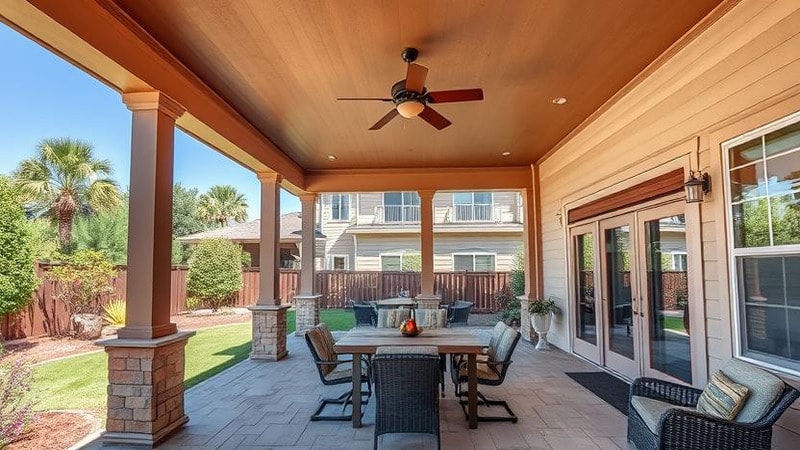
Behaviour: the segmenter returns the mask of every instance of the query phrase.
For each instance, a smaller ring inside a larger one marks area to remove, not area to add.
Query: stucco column
[[[160,92],[123,93],[123,100],[132,113],[132,126],[128,268],[126,299],[126,324],[118,333],[118,337],[98,342],[108,353],[107,421],[102,437],[104,442],[153,446],[189,420],[184,411],[184,347],[194,332],[177,332],[176,325],[170,322],[170,297],[173,171],[173,141],[175,120],[185,111],[180,105]]]
[[[308,329],[312,328],[319,323],[319,302],[321,295],[315,294],[314,289],[315,276],[316,224],[316,207],[317,193],[305,193],[299,195],[301,206],[301,224],[302,244],[300,249],[301,255],[300,292],[294,297],[296,313],[296,335],[304,335]]]
[[[440,298],[434,294],[434,241],[433,224],[434,220],[433,201],[435,191],[431,190],[417,191],[420,198],[420,238],[421,260],[421,292],[416,298],[420,300],[432,300]]]
[[[520,330],[524,339],[531,341],[535,333],[532,328],[528,311],[529,301],[543,296],[542,274],[541,234],[540,233],[541,225],[538,191],[538,167],[532,166],[533,187],[521,190],[524,231],[523,236],[525,287],[525,294],[518,297],[521,302],[521,311]]]
[[[286,320],[286,313],[289,306],[282,306],[280,296],[280,265],[279,250],[280,228],[280,189],[281,175],[273,172],[258,173],[258,178],[261,184],[260,252],[259,296],[255,305],[249,308],[253,316],[253,337],[250,359],[279,360],[287,355],[286,344],[287,325]]]

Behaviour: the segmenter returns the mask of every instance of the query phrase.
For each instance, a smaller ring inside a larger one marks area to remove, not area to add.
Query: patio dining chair
[[[379,348],[372,360],[376,394],[376,412],[374,438],[374,448],[378,449],[379,436],[389,433],[427,433],[435,435],[437,440],[437,448],[441,448],[439,420],[439,402],[437,389],[439,378],[439,355],[436,346],[390,346]]]
[[[320,324],[308,330],[305,335],[305,339],[316,365],[321,382],[326,386],[352,383],[352,360],[339,358],[334,349],[335,340],[325,323]],[[326,398],[322,399],[318,408],[311,416],[310,421],[347,421],[352,420],[352,414],[345,414],[348,405],[352,406],[352,386],[351,389],[345,392],[337,398]],[[366,405],[372,392],[372,387],[368,360],[362,357],[361,370],[361,383],[367,383],[367,391],[362,394],[362,405]],[[327,405],[341,405],[341,413],[337,415],[321,415]],[[363,415],[363,410],[359,413]]]
[[[503,384],[509,367],[512,362],[511,357],[520,338],[520,333],[516,330],[502,322],[498,322],[493,332],[494,341],[490,345],[485,356],[481,354],[477,364],[477,385],[498,386]],[[462,384],[468,382],[468,374],[467,359],[465,355],[454,355],[451,360],[451,377],[455,387],[455,395],[460,398],[468,394],[462,390]],[[502,406],[508,414],[507,416],[483,416],[479,414],[477,420],[483,422],[497,422],[508,421],[515,423],[519,420],[506,401],[489,399],[478,390],[479,406],[487,407],[496,406]],[[464,400],[459,400],[465,415],[469,417],[466,409],[468,402]],[[500,337],[495,338],[495,333]]]
[[[371,304],[358,304],[351,300],[350,302],[355,316],[356,323],[356,327],[360,327],[364,326],[369,327],[375,327],[377,322],[377,311]]]
[[[379,309],[377,312],[377,319],[376,328],[399,328],[402,322],[410,317],[410,309],[394,308],[392,309]]]
[[[418,326],[424,330],[426,329],[447,328],[447,322],[448,310],[443,308],[437,309],[417,309],[415,313]],[[441,394],[443,398],[445,395],[445,376],[447,360],[447,355],[443,354],[440,357],[440,374]]]
[[[703,390],[651,378],[640,378],[635,380],[630,389],[627,440],[639,450],[660,449],[715,450],[720,449],[770,449],[772,439],[772,427],[785,410],[800,396],[800,392],[769,372],[738,360],[731,360],[718,372],[714,374],[708,386]]]
[[[468,319],[473,303],[471,302],[459,300],[449,307],[449,324],[451,327],[460,326],[468,326]]]

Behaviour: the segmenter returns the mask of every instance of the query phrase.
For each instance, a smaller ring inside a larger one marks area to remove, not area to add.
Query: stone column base
[[[252,335],[252,347],[249,359],[277,361],[288,355],[286,340],[287,336],[287,311],[290,306],[286,305],[256,305],[248,308],[252,313],[253,318],[252,323],[253,330]]]
[[[304,336],[308,330],[319,324],[319,301],[323,295],[317,294],[315,295],[298,295],[294,296],[296,315],[296,327],[295,336]]]
[[[104,443],[132,444],[154,446],[171,433],[186,424],[189,419],[184,412],[184,349],[189,337],[196,333],[189,330],[154,339],[109,339],[96,343],[104,348],[108,355],[109,384],[107,390],[107,414],[106,431],[100,435]]]
[[[528,341],[533,342],[535,339],[536,334],[532,327],[532,325],[528,311],[530,301],[528,295],[522,295],[517,297],[520,301],[520,331],[522,338]]]

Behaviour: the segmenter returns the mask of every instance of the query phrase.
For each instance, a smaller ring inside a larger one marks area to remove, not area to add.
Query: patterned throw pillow
[[[736,383],[730,379],[721,371],[717,371],[712,376],[710,381],[700,396],[697,406],[697,410],[715,417],[721,418],[727,420],[733,420],[737,415],[744,405],[749,395],[749,389],[745,386]]]

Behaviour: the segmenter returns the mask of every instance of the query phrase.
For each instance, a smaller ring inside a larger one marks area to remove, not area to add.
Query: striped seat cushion
[[[736,383],[729,378],[721,371],[718,371],[712,375],[711,379],[699,398],[697,405],[698,411],[709,415],[727,420],[733,420],[737,415],[744,405],[749,394],[749,389],[745,386]]]

